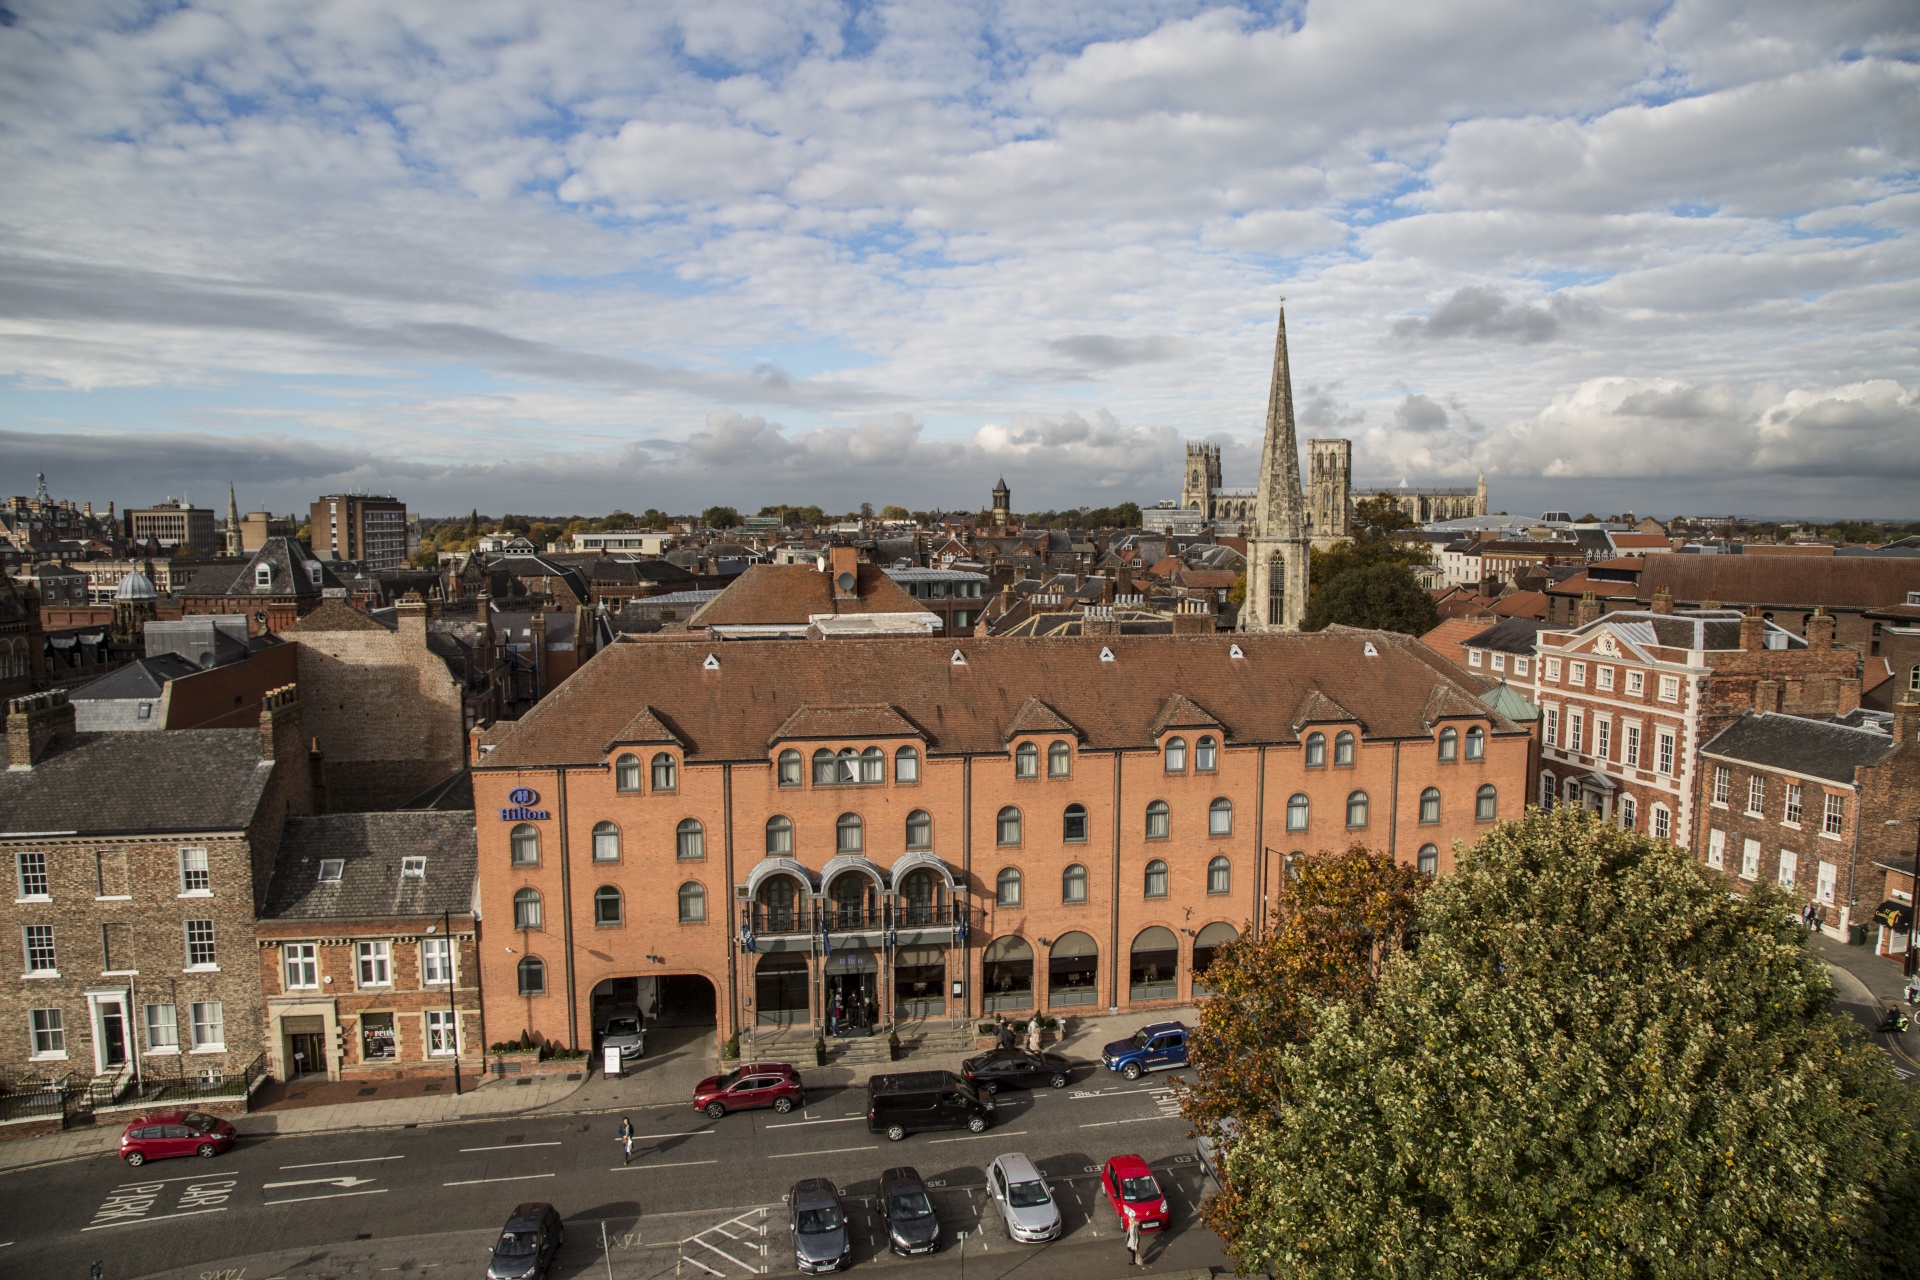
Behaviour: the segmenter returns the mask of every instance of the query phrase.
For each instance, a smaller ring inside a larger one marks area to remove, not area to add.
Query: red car
[[[120,1142],[120,1156],[130,1166],[137,1167],[152,1159],[194,1155],[209,1158],[232,1147],[236,1138],[236,1129],[227,1121],[203,1113],[174,1111],[154,1113],[134,1119],[125,1130]]]
[[[1102,1187],[1119,1219],[1123,1231],[1130,1218],[1138,1218],[1142,1231],[1163,1230],[1170,1226],[1170,1215],[1165,1196],[1145,1161],[1137,1155],[1124,1155],[1109,1159],[1102,1171]]]
[[[781,1114],[804,1104],[804,1091],[799,1071],[789,1063],[748,1063],[729,1072],[702,1080],[694,1090],[693,1106],[716,1120],[731,1111],[770,1107]]]

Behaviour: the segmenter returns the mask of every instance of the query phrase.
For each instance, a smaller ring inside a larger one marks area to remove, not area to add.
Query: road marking
[[[118,1185],[115,1190],[123,1190],[153,1185],[161,1185],[178,1182],[195,1182],[208,1181],[221,1175],[202,1174],[196,1176],[178,1177],[166,1179],[142,1179],[132,1182]]]
[[[267,1206],[283,1205],[336,1198],[342,1198],[378,1194],[386,1194],[388,1189],[381,1189],[337,1192],[311,1196],[290,1198],[277,1201],[264,1202]]]
[[[461,1153],[466,1153],[505,1150],[509,1149],[516,1150],[535,1147],[546,1147],[563,1145],[558,1140],[549,1142],[525,1143],[517,1143],[459,1149]]]
[[[510,1181],[542,1179],[556,1177],[554,1173],[548,1173],[530,1174],[445,1182],[443,1186],[475,1185]]]
[[[792,1158],[859,1151],[863,1151],[879,1149],[878,1144],[817,1151],[807,1151],[791,1153],[778,1153],[770,1155],[766,1158]]]
[[[119,1221],[95,1224],[82,1228],[82,1232],[104,1229],[117,1226],[152,1222],[188,1216],[194,1216],[210,1213],[227,1211],[225,1206],[217,1208],[200,1209],[177,1213],[138,1218],[131,1218]]]
[[[988,1138],[1000,1138],[1026,1135],[1029,1131],[996,1131],[989,1133],[944,1139],[931,1140],[930,1144],[947,1143],[962,1141],[981,1140]]]
[[[1081,1129],[1110,1126],[1123,1124],[1165,1120],[1177,1118],[1164,1115],[1154,1115],[1152,1116],[1131,1118],[1105,1122],[1097,1122],[1079,1125]]]
[[[681,1260],[691,1264],[713,1276],[724,1277],[725,1273],[708,1266],[695,1258],[687,1257],[682,1253]]]
[[[810,1120],[805,1120],[797,1122],[785,1122],[777,1124],[769,1124],[763,1127],[769,1130],[790,1127],[848,1122],[864,1118],[864,1112],[854,1115],[837,1118]]]
[[[612,1171],[616,1172],[637,1171],[652,1169],[666,1169],[715,1164],[719,1160],[710,1160],[670,1163],[636,1166],[624,1166],[612,1167]]]
[[[391,1155],[393,1156],[365,1158],[298,1164],[278,1167],[283,1171],[287,1171],[311,1168],[402,1160],[407,1158],[403,1155]]]
[[[279,1182],[263,1184],[262,1190],[318,1185],[327,1185],[342,1188],[349,1188],[365,1185],[376,1179],[356,1177],[349,1175],[333,1178],[324,1177],[304,1180]]]

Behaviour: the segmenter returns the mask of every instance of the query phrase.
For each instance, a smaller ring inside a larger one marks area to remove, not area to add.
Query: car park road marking
[[[225,1210],[227,1201],[239,1183],[236,1175],[202,1174],[197,1176],[153,1180],[123,1184],[110,1192],[83,1231],[107,1227]],[[178,1201],[171,1206],[171,1212],[153,1213],[167,1194],[168,1184],[183,1182],[190,1184],[180,1189]]]
[[[698,1166],[719,1163],[717,1159],[709,1160],[646,1165],[637,1166],[625,1165],[611,1168],[615,1172],[640,1171],[652,1169],[666,1169]]]
[[[930,1140],[930,1144],[947,1143],[962,1141],[979,1140],[990,1138],[1000,1138],[1026,1135],[1029,1131],[995,1131],[988,1133],[943,1139]]]
[[[769,1130],[810,1125],[816,1125],[848,1122],[865,1118],[863,1112],[853,1115],[844,1117],[769,1124],[763,1127]]]
[[[563,1145],[560,1141],[530,1143],[518,1143],[458,1149],[462,1153],[467,1153],[506,1150],[515,1150],[536,1147],[547,1147]]]
[[[836,1149],[816,1150],[788,1153],[777,1153],[771,1154],[766,1158],[792,1158],[859,1151],[866,1151],[879,1149],[878,1144],[867,1145]]]
[[[380,1189],[336,1192],[264,1202],[268,1207],[328,1199],[381,1194],[386,1194],[389,1189],[381,1188]]]
[[[352,1159],[280,1166],[281,1171],[288,1171],[311,1168],[402,1160],[406,1158],[403,1154],[389,1156]]]
[[[532,1180],[556,1177],[554,1173],[548,1173],[530,1174],[445,1182],[441,1185],[448,1187],[466,1185],[474,1185],[522,1180]]]
[[[294,1181],[286,1181],[263,1184],[262,1190],[319,1185],[327,1185],[345,1189],[365,1185],[376,1179],[346,1175],[329,1178],[325,1177]]]
[[[188,1216],[226,1211],[225,1206],[216,1208],[200,1209],[177,1213],[158,1215],[151,1217],[130,1217],[116,1221],[96,1222],[82,1229],[82,1231],[94,1231],[116,1226],[159,1221]]]

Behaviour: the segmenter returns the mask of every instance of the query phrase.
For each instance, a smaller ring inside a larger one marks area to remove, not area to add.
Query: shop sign
[[[538,791],[525,787],[517,787],[509,793],[510,806],[499,809],[500,820],[505,822],[538,821],[550,819],[549,811],[533,807],[539,803]]]

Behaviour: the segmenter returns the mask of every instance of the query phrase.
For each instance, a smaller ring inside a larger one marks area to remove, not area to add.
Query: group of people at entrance
[[[996,1019],[996,1047],[1002,1049],[1011,1049],[1021,1047],[1021,1042],[1009,1020],[1003,1015]],[[1039,1052],[1042,1039],[1040,1020],[1037,1016],[1028,1019],[1024,1047],[1031,1052]]]
[[[848,988],[835,993],[828,1010],[828,1032],[829,1036],[850,1035],[868,1035],[872,1033],[875,1016],[873,1003],[858,985],[849,984]]]

